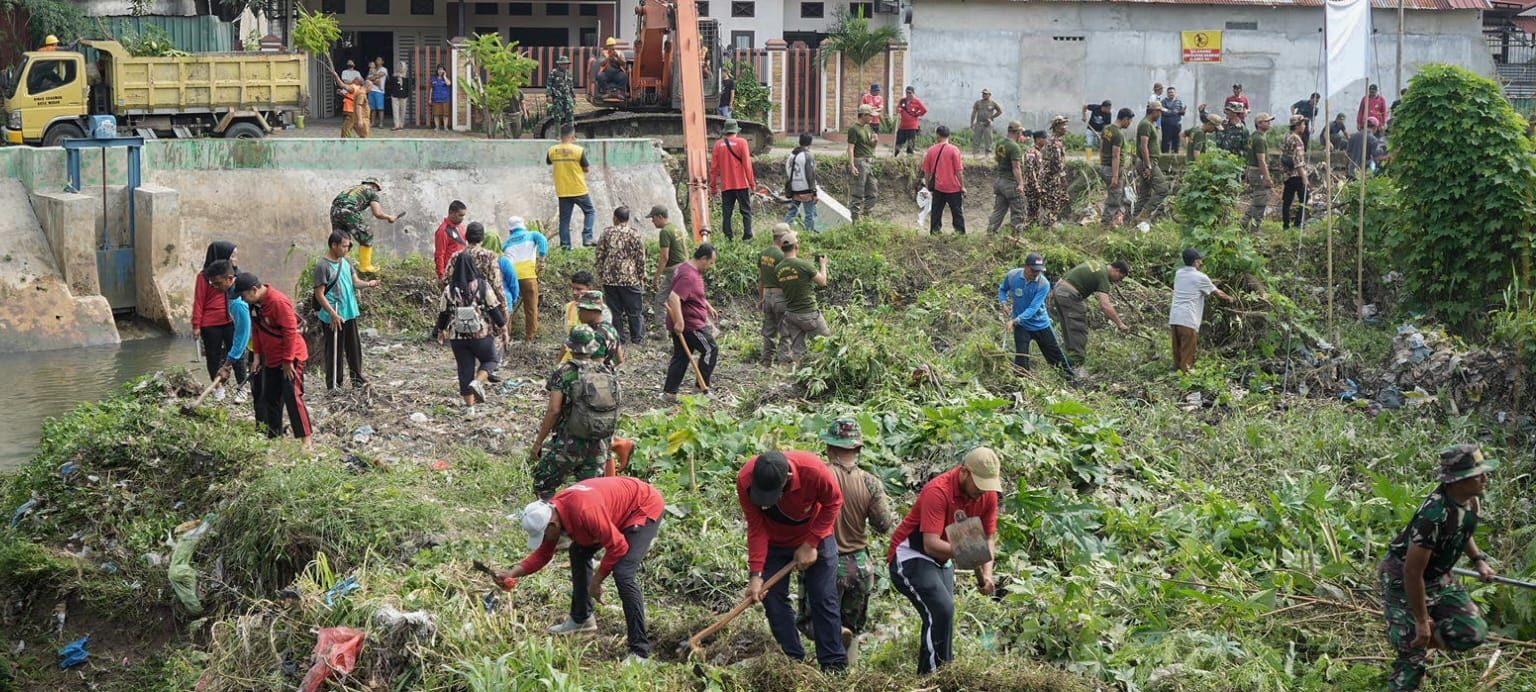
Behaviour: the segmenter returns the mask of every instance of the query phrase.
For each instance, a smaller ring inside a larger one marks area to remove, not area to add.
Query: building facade
[[[1201,102],[1217,111],[1234,83],[1241,83],[1255,110],[1288,113],[1289,105],[1323,89],[1323,8],[1317,0],[1255,4],[1216,4],[1215,0],[1077,1],[1014,2],[1006,0],[921,0],[913,6],[909,62],[911,78],[930,109],[927,125],[964,126],[981,89],[988,87],[1005,112],[1003,119],[1019,119],[1030,129],[1046,127],[1052,114],[1067,114],[1079,131],[1082,105],[1108,100],[1141,113],[1154,82],[1177,86],[1192,115]],[[1407,0],[1404,39],[1404,83],[1426,63],[1453,63],[1489,76],[1495,72],[1480,22],[1486,0]],[[1389,93],[1395,83],[1396,0],[1375,0],[1372,80]],[[1181,64],[1180,31],[1223,30],[1223,63],[1197,66]],[[1348,85],[1330,105],[1332,113],[1348,112],[1351,125],[1366,83]]]

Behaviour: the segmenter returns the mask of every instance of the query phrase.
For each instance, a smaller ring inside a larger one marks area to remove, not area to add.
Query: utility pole
[[[1395,101],[1403,91],[1403,47],[1405,35],[1405,11],[1404,0],[1398,0],[1397,9],[1398,29],[1396,43],[1395,78],[1395,88],[1392,97]]]

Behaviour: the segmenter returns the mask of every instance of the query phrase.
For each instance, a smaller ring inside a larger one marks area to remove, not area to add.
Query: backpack
[[[611,437],[615,432],[618,416],[620,393],[618,376],[612,370],[597,363],[576,364],[578,378],[571,396],[570,407],[563,430],[570,437],[583,440],[599,440]]]
[[[461,304],[451,305],[448,309],[450,313],[448,328],[455,336],[464,337],[472,337],[481,333],[486,329],[485,319],[481,306],[481,294],[469,298],[468,304]],[[459,302],[463,302],[464,298],[460,296]],[[481,285],[481,293],[485,289]]]

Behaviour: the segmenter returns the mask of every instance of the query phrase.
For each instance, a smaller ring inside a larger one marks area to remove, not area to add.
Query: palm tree
[[[862,11],[858,14],[842,14],[836,26],[824,39],[820,45],[822,60],[834,52],[846,57],[858,70],[858,83],[862,89],[865,85],[864,66],[887,49],[890,44],[902,38],[901,29],[895,25],[887,25],[872,29],[869,20],[863,16]],[[896,93],[892,85],[892,94]]]

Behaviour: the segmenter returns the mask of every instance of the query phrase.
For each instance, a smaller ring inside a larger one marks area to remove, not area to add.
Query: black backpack
[[[618,377],[612,369],[595,362],[574,362],[579,376],[571,398],[569,412],[563,429],[565,434],[575,439],[588,440],[607,439],[614,434],[619,414],[620,390]]]

